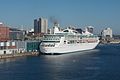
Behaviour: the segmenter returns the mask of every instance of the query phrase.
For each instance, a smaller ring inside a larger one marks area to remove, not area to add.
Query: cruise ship
[[[45,34],[42,41],[40,45],[40,51],[44,54],[58,54],[71,53],[80,51],[93,49],[98,45],[99,41],[99,37],[89,32],[88,31],[87,29],[81,33],[80,33],[74,29],[70,28],[69,28],[62,30],[58,29],[60,28],[59,25],[55,25],[53,31],[53,33],[51,34]]]

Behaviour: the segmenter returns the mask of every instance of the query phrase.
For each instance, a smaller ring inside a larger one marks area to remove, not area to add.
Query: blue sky
[[[58,20],[61,26],[66,27],[70,25],[74,25],[83,28],[90,25],[95,27],[95,31],[96,33],[100,33],[101,30],[107,27],[109,27],[113,29],[113,33],[116,34],[120,34],[120,0],[0,0],[0,21],[3,22],[8,25],[13,27],[17,27],[21,28],[21,26],[25,26],[24,29],[33,28],[33,20],[36,18],[42,17],[47,18],[54,17]],[[52,22],[51,24],[49,20],[49,25],[51,26]]]

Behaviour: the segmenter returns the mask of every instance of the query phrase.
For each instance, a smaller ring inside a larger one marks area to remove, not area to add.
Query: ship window
[[[78,33],[75,31],[73,31],[73,33]]]
[[[64,41],[64,44],[66,44],[66,41]]]
[[[62,31],[65,32],[70,32],[68,30],[64,30],[66,31]]]

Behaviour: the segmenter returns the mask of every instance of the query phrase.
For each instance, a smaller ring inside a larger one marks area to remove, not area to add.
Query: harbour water
[[[5,59],[1,59],[0,62],[0,80],[120,80],[120,44],[105,44],[107,45],[99,44],[96,49],[88,51],[85,51],[68,54],[60,55],[43,55],[36,57],[21,57]]]

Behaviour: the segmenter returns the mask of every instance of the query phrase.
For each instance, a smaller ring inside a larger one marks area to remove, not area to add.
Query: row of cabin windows
[[[66,40],[78,40],[89,39],[87,38],[81,38],[83,37],[77,38],[68,38],[70,37],[66,38]],[[88,38],[91,39],[97,39],[95,38]]]
[[[64,44],[69,44],[82,43],[87,43],[85,42],[89,43],[93,43],[98,41],[97,40],[93,41],[84,40],[86,41],[81,40],[79,41],[70,41],[66,43],[66,41],[64,41]]]
[[[72,40],[67,42],[65,41],[64,40],[64,44],[73,44],[78,42],[76,41]]]
[[[45,38],[50,39],[52,38],[53,39],[60,39],[61,37],[60,36],[54,37],[55,36],[46,37],[46,36],[43,38],[47,39]]]
[[[92,36],[86,36],[88,35],[84,36],[77,36],[73,35],[69,35],[65,37],[68,38],[96,38],[98,37],[94,35]]]
[[[54,45],[48,44],[50,45],[41,45],[44,47],[55,47],[55,45]]]
[[[46,38],[43,40],[61,40],[58,38]]]

